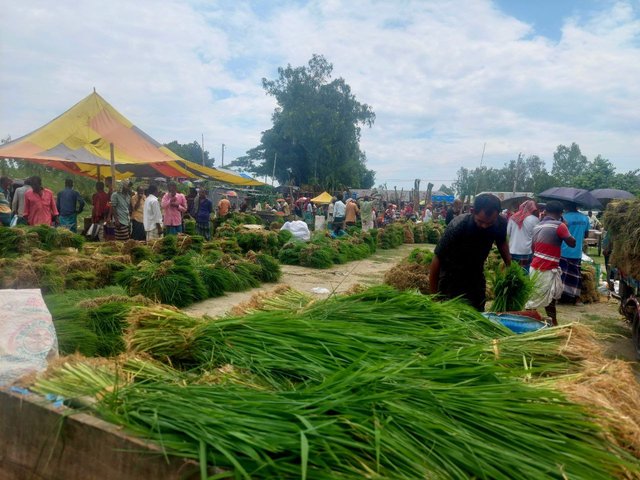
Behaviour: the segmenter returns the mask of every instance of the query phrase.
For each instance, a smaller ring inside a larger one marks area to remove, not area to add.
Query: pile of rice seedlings
[[[176,257],[172,260],[165,260],[161,262],[142,261],[137,265],[130,266],[116,275],[116,282],[127,290],[129,295],[143,295],[155,301],[179,307],[184,307],[207,298],[207,289],[194,267],[189,257]]]
[[[297,241],[291,241],[282,246],[278,254],[278,259],[282,264],[289,265],[298,265],[300,262],[300,253],[305,246],[305,243]]]
[[[184,233],[187,235],[195,235],[196,233],[196,224],[195,220],[186,219],[188,220],[184,220]]]
[[[549,383],[554,375],[575,374],[575,363],[568,359],[567,338],[577,338],[567,326],[515,336],[458,301],[435,302],[426,296],[379,286],[350,296],[271,307],[258,303],[248,315],[218,319],[196,318],[159,307],[134,309],[127,344],[133,351],[145,352],[180,369],[176,371],[145,360],[114,373],[115,369],[89,368],[85,364],[67,365],[36,385],[37,391],[71,397],[91,396],[96,401],[90,407],[96,414],[162,446],[166,453],[200,460],[204,479],[207,464],[225,468],[238,478],[516,478],[570,478],[601,479],[640,474],[639,462],[615,445],[586,409],[569,401]],[[204,383],[193,380],[231,367],[235,381]],[[592,350],[585,342],[581,360]]]
[[[274,283],[279,281],[282,275],[281,267],[275,258],[270,255],[264,253],[260,253],[255,256],[254,262],[260,266],[260,270],[259,279],[263,282],[270,283]]]
[[[125,351],[125,345],[123,339],[123,333],[128,323],[126,319],[132,306],[151,305],[145,297],[129,297],[123,289],[113,286],[95,290],[84,290],[70,291],[63,294],[55,294],[45,295],[44,299],[51,314],[58,339],[59,352],[63,355],[69,355],[77,353],[90,357],[99,356],[108,357],[117,355]]]
[[[60,293],[68,290],[101,288],[114,283],[115,274],[125,268],[130,262],[130,257],[121,255],[107,256],[100,254],[89,255],[82,253],[65,250],[55,250],[51,252],[35,249],[30,253],[17,257],[0,259],[0,264],[3,274],[0,278],[0,288],[39,288],[45,293]]]
[[[0,226],[0,258],[6,258],[28,253],[35,249],[41,249],[42,245],[39,236],[35,232],[20,228],[11,228]]]
[[[384,274],[384,283],[400,290],[417,290],[424,294],[430,294],[430,289],[429,278],[431,262],[434,254],[430,250],[424,249],[416,248],[404,259]]]
[[[415,243],[426,243],[437,244],[444,230],[443,226],[439,223],[429,222],[419,222],[414,225],[414,237]]]
[[[495,312],[513,312],[523,310],[534,289],[534,283],[521,266],[513,261],[508,268],[503,269],[497,268],[494,273],[493,286],[494,297],[491,310]]]
[[[236,233],[236,239],[240,247],[245,252],[252,251],[257,252],[261,252],[273,255],[278,253],[278,250],[281,245],[278,233],[267,230],[252,230],[239,228]]]
[[[613,247],[610,260],[612,265],[622,270],[625,274],[637,279],[640,278],[640,215],[638,215],[640,208],[640,199],[618,201],[609,203],[605,212],[603,219],[604,226],[609,232]]]
[[[334,258],[337,257],[331,247],[327,245],[321,245],[310,243],[312,244],[304,245],[303,248],[299,251],[298,262],[301,266],[312,268],[324,269],[332,267],[334,263]]]
[[[597,289],[598,285],[597,286],[596,269],[591,265],[584,263],[581,266],[581,272],[582,276],[581,283],[581,293],[579,299],[580,302],[585,303],[597,303],[600,299],[600,295]]]
[[[378,238],[377,236],[378,247],[384,249],[390,249],[398,247],[404,243],[404,229],[400,223],[392,223],[384,228],[378,229]]]

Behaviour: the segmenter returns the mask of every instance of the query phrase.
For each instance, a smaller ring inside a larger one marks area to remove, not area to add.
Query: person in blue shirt
[[[56,205],[60,215],[59,219],[60,223],[60,226],[66,228],[75,233],[77,232],[77,216],[84,209],[85,203],[79,192],[73,189],[73,180],[69,178],[65,180],[65,189],[57,194]]]
[[[196,222],[196,233],[204,237],[207,241],[211,240],[211,214],[213,210],[213,205],[211,201],[208,197],[208,192],[205,188],[200,188],[198,197],[194,201],[194,215]]]
[[[578,212],[576,203],[571,203],[567,205],[567,210],[563,217],[571,235],[576,239],[576,245],[571,247],[565,243],[562,244],[560,266],[562,273],[562,279],[564,288],[562,300],[575,305],[581,293],[581,265],[583,241],[588,234],[590,226],[589,218],[585,215]]]

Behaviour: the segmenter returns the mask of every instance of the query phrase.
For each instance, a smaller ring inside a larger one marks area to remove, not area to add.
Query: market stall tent
[[[326,191],[315,197],[310,200],[312,203],[321,204],[327,204],[331,202],[333,197],[331,197],[333,196]]]
[[[0,146],[0,158],[20,159],[45,165],[75,174],[96,178],[111,176],[111,165],[113,160],[117,180],[132,177],[152,177],[205,178],[236,185],[256,186],[264,183],[243,176],[210,168],[185,160],[155,140],[133,124],[98,94],[94,91],[61,115],[29,134]]]

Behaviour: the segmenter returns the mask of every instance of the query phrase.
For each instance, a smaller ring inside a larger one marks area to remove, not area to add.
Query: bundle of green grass
[[[392,249],[398,247],[404,243],[404,227],[399,223],[393,223],[383,228],[379,229],[377,233],[378,237],[377,238],[378,247],[382,249]]]
[[[534,282],[524,270],[517,262],[512,262],[509,267],[503,269],[499,268],[495,269],[493,274],[492,285],[494,297],[491,310],[495,312],[501,312],[522,311],[533,292],[534,288]]]
[[[400,290],[417,290],[424,294],[430,294],[430,287],[429,278],[431,262],[434,254],[431,250],[416,248],[404,259],[384,274],[384,283]]]
[[[44,225],[29,227],[18,227],[12,228],[4,227],[0,227],[0,257],[12,257],[31,252],[34,249],[38,249],[50,251],[59,249],[70,248],[81,249],[84,243],[84,237],[64,228],[55,228]]]
[[[609,233],[612,245],[612,250],[610,260],[611,264],[633,278],[640,279],[640,215],[638,215],[640,207],[640,199],[629,200],[612,202],[608,204],[603,218],[603,222],[605,227]]]
[[[126,343],[132,350],[172,364],[170,368],[150,359],[117,366],[92,368],[82,363],[63,367],[37,383],[35,390],[70,397],[93,396],[92,412],[162,446],[167,453],[200,460],[202,478],[208,478],[207,465],[221,467],[237,478],[407,479],[420,478],[550,478],[603,479],[640,474],[638,461],[612,443],[611,431],[604,432],[584,408],[568,401],[555,387],[553,380],[568,381],[561,375],[578,371],[575,363],[567,359],[567,339],[573,333],[566,326],[516,337],[458,301],[436,302],[426,296],[379,286],[355,295],[299,304],[300,296],[287,307],[258,311],[244,316],[215,319],[196,318],[158,307],[135,309]],[[218,374],[207,383],[208,372],[231,372],[237,381],[220,382]]]
[[[444,230],[440,223],[428,222],[422,222],[414,224],[414,237],[415,243],[426,243],[437,244],[439,241]]]
[[[141,296],[131,297],[120,287],[112,286],[95,290],[80,290],[58,294],[45,295],[44,299],[52,317],[57,336],[59,352],[63,355],[79,354],[89,357],[106,357],[117,356],[125,351],[125,344],[123,338],[123,334],[128,325],[127,317],[134,306],[149,306],[152,302]]]
[[[171,260],[142,261],[135,265],[130,266],[116,275],[116,282],[126,289],[130,295],[143,295],[155,301],[181,308],[208,298],[220,296],[227,292],[242,291],[259,286],[261,282],[277,282],[281,275],[281,268],[274,258],[266,254],[256,254],[252,252],[244,258],[238,255],[226,254],[221,251],[209,250],[201,254],[194,252],[175,257]]]

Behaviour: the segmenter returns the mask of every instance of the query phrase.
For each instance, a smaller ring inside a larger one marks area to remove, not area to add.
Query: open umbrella
[[[636,196],[629,192],[624,190],[614,189],[595,189],[590,192],[593,196],[602,202],[608,201],[616,199],[632,199]]]
[[[596,198],[587,190],[570,187],[553,187],[537,195],[542,198],[574,203],[585,208],[594,208],[599,209],[603,207],[600,201]]]

